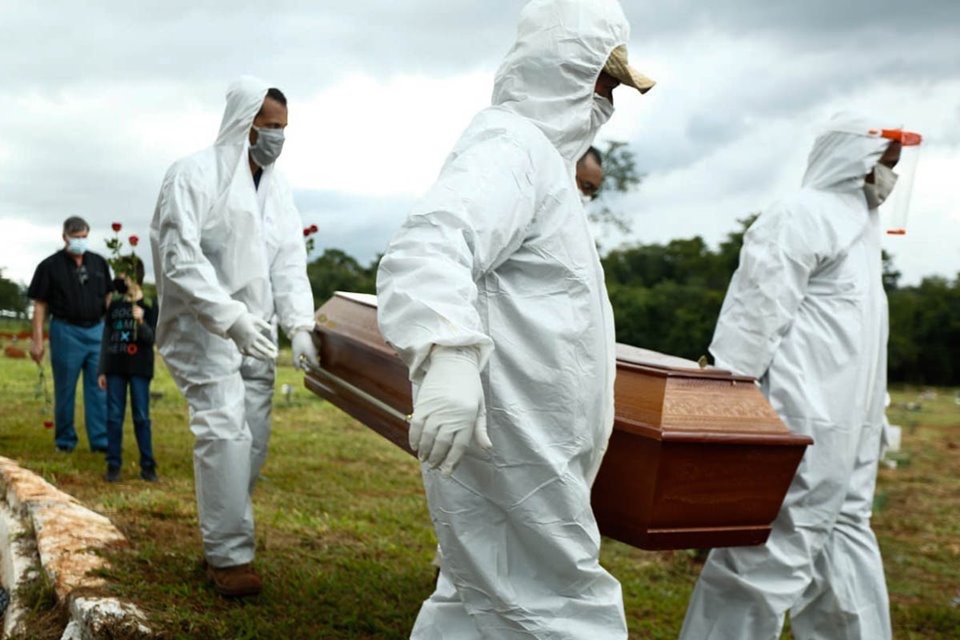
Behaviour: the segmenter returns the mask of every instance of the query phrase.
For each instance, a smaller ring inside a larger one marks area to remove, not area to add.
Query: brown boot
[[[251,563],[226,567],[213,567],[207,563],[206,570],[207,576],[212,582],[217,593],[226,597],[244,597],[258,595],[262,589],[262,581]]]

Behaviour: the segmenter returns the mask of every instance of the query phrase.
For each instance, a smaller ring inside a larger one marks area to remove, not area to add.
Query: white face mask
[[[613,104],[606,98],[594,92],[591,107],[589,132],[581,142],[581,146],[573,156],[574,160],[581,158],[593,143],[595,137],[600,128],[610,119],[614,112]]]
[[[81,255],[86,252],[88,242],[87,238],[67,237],[67,251],[74,255]]]
[[[898,176],[894,171],[885,165],[881,164],[877,164],[874,168],[874,184],[865,183],[864,190],[869,209],[877,209],[889,196],[896,184]]]
[[[592,202],[592,198],[589,196],[581,192],[580,195],[581,201],[585,209]]]
[[[594,92],[591,113],[591,129],[594,134],[605,124],[607,123],[614,113],[614,106],[610,100],[605,97],[595,93]]]

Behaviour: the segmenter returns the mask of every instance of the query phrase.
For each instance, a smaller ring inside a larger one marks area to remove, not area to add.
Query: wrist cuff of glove
[[[461,360],[469,362],[475,366],[479,366],[479,348],[476,346],[462,346],[452,347],[448,346],[434,345],[430,353],[430,360],[431,364],[441,360]]]

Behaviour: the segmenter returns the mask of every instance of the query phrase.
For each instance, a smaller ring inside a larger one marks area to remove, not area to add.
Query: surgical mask
[[[893,190],[897,182],[898,176],[894,171],[885,165],[881,164],[877,164],[874,168],[874,184],[865,183],[864,188],[864,192],[870,209],[878,208],[888,197]]]
[[[67,237],[67,251],[74,255],[81,255],[87,251],[87,238]]]
[[[265,167],[275,162],[281,153],[285,138],[284,131],[281,129],[259,128],[254,126],[253,129],[258,133],[257,142],[250,146],[250,153],[252,158],[257,165],[261,167]]]
[[[572,156],[572,160],[578,160],[589,148],[593,143],[597,133],[602,126],[608,121],[614,112],[614,108],[612,102],[606,98],[594,92],[591,106],[590,123],[589,130],[580,142],[580,146]]]
[[[591,111],[591,129],[594,134],[611,118],[614,112],[614,107],[611,101],[605,97],[598,94],[594,93]]]

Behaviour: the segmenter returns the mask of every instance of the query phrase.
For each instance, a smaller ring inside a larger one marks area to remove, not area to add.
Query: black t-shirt
[[[139,300],[136,304],[144,309],[144,322],[140,325],[133,319],[132,310],[133,303],[119,298],[110,302],[104,324],[104,330],[101,346],[101,353],[98,374],[131,375],[152,378],[154,370],[154,333],[157,321],[156,307]]]
[[[44,260],[38,265],[28,290],[28,298],[46,303],[51,316],[70,323],[88,327],[97,324],[104,315],[106,294],[111,290],[111,281],[109,268],[107,261],[99,255],[88,251],[82,255],[82,264],[78,266],[71,255],[63,249]]]

